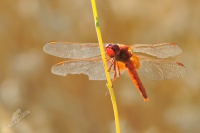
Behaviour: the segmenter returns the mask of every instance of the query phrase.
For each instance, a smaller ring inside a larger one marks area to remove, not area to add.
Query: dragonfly
[[[105,43],[104,46],[106,53],[107,63],[108,63],[110,75],[113,81],[119,77],[126,70],[130,76],[135,86],[145,101],[148,101],[148,97],[145,89],[140,79],[139,75],[141,75],[152,80],[160,80],[178,78],[186,76],[186,68],[182,63],[168,59],[181,53],[182,51],[180,47],[174,43],[145,44],[134,44],[129,46],[127,45],[115,43]],[[65,76],[69,74],[84,74],[88,76],[90,80],[106,80],[105,71],[103,66],[103,62],[101,56],[99,45],[98,43],[82,43],[64,42],[58,41],[56,42],[49,42],[44,46],[43,51],[51,55],[62,58],[67,58],[68,60],[60,62],[54,65],[51,70],[52,73],[58,75]]]

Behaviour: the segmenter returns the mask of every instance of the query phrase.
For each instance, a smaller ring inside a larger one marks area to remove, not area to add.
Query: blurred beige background
[[[109,95],[105,96],[107,89],[105,85],[106,81],[89,81],[87,76],[81,75],[70,75],[63,77],[52,74],[50,70],[53,65],[63,59],[54,57],[43,52],[43,47],[47,42],[55,40],[60,40],[72,42],[97,42],[90,0],[58,0],[54,1],[40,0],[17,0],[13,1],[1,0],[0,9],[0,98],[0,133],[92,133],[114,133],[115,131],[113,112]],[[173,59],[183,62],[187,69],[187,77],[179,79],[160,81],[152,81],[141,77],[141,79],[147,91],[150,100],[148,103],[144,102],[126,73],[114,82],[114,86],[119,112],[122,133],[200,133],[200,58],[200,0],[194,0],[121,0],[99,0],[97,3],[101,29],[104,42],[115,42],[127,44],[142,43],[150,43],[173,42],[177,43],[182,49],[183,53]],[[13,114],[18,109],[32,111],[29,115],[10,128],[8,126]]]

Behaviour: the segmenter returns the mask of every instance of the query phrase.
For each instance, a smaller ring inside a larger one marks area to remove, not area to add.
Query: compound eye
[[[114,50],[116,56],[117,55],[120,53],[120,49],[118,45],[117,44],[113,44],[115,45],[112,45],[112,49]]]
[[[106,52],[109,57],[112,58],[120,53],[120,49],[118,45],[114,44],[110,44],[112,43],[106,45]]]
[[[106,45],[106,48],[112,48],[113,44],[110,43]]]

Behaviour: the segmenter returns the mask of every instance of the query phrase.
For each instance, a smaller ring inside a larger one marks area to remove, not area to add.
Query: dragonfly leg
[[[114,73],[114,80],[116,77],[116,60],[115,59],[113,63],[114,63],[113,71]]]
[[[114,77],[112,80],[113,83],[119,76],[120,71],[119,73],[119,69],[120,70],[116,60],[115,59],[113,63],[114,65],[113,69]],[[117,66],[116,67],[116,65],[117,65]],[[118,71],[118,74],[117,72]],[[118,76],[117,77],[117,75],[118,75]],[[117,69],[118,69],[118,70],[117,70]]]
[[[114,78],[112,80],[113,83],[119,76],[117,78],[117,70],[115,69],[118,69],[118,74],[119,72],[120,74],[119,70],[120,71],[118,63],[116,68],[116,64],[117,62],[115,58],[110,58],[106,60],[109,61],[110,65],[108,69],[109,73],[111,69],[112,69],[112,71],[114,74]],[[111,60],[110,61],[110,59],[111,59]],[[113,67],[113,70],[112,68]]]
[[[119,78],[121,74],[120,71],[120,67],[118,63],[119,62],[115,62],[117,63],[118,75]]]
[[[110,63],[110,67],[109,65],[108,71],[110,71],[115,61],[112,57],[112,60],[110,62],[110,59],[108,60]]]

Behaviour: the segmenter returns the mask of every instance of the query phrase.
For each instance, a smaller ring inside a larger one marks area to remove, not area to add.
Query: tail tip
[[[144,101],[147,102],[150,100],[148,98],[144,98]]]

